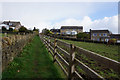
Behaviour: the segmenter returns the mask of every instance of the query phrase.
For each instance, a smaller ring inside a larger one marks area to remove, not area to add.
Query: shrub
[[[9,32],[10,30],[12,33],[13,29],[14,28],[9,28]]]
[[[113,38],[114,39],[110,39],[110,40],[112,43],[116,43],[117,41],[117,39]]]
[[[15,28],[13,31],[14,32],[18,32]]]
[[[7,31],[6,27],[3,26],[2,29],[2,31]]]
[[[19,30],[19,32],[26,32],[27,31],[27,27],[26,29],[23,25]]]
[[[90,38],[90,34],[82,33],[78,33],[77,36],[78,39],[89,39]]]

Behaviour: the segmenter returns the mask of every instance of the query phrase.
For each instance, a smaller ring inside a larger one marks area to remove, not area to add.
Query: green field
[[[111,45],[109,46],[105,44],[94,43],[84,42],[77,41],[65,40],[61,39],[61,40],[75,45],[83,48],[97,53],[104,56],[108,57],[117,61],[120,61],[119,57],[120,59],[120,55],[118,53],[118,47],[120,46],[115,45]]]
[[[114,45],[112,45],[108,46],[104,44],[90,43],[86,42],[82,42],[67,40],[59,39],[61,40],[68,43],[73,44],[75,45],[83,48],[97,53],[101,55],[106,56],[115,60],[119,61],[118,58],[119,60],[118,50],[118,46]],[[77,54],[77,56],[79,55],[78,59],[86,65],[95,71],[100,75],[109,80],[120,79],[119,73],[116,72],[109,68],[108,68],[92,59],[88,57],[83,54]],[[83,75],[84,78],[84,75],[87,76],[85,72],[81,69],[80,69],[78,65],[76,69],[79,71],[80,75]],[[66,51],[67,49],[66,47],[61,45],[61,47],[65,49]]]
[[[2,74],[3,79],[7,78],[11,78],[9,79],[14,78],[42,78],[40,79],[45,78],[65,78],[64,74],[61,70],[57,65],[53,63],[52,57],[51,57],[43,44],[38,36],[35,36],[35,37],[32,42],[26,45],[21,53],[21,54],[14,58],[13,62],[8,65],[10,66],[3,71],[3,76]]]

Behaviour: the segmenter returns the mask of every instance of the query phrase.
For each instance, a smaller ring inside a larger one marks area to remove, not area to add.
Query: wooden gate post
[[[73,80],[73,78],[75,70],[75,46],[72,44],[70,44],[70,55],[69,62],[68,75],[68,80]]]
[[[54,42],[54,53],[53,62],[57,61],[56,60],[56,56],[57,52],[56,50],[57,46],[57,41],[55,37]]]

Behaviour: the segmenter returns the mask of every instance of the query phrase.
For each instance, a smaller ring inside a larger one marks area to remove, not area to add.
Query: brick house
[[[83,32],[83,26],[61,26],[60,33],[64,35],[75,35],[81,32]]]
[[[109,38],[110,40],[110,36],[111,32],[108,30],[91,30],[90,28],[90,38],[91,40],[100,41],[104,41],[108,42]]]
[[[20,22],[12,21],[4,21],[2,24],[8,25],[10,29],[11,28],[12,28],[16,30],[19,30],[20,26],[21,28],[21,23]]]

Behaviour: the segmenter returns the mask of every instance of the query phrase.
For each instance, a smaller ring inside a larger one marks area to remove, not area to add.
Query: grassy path
[[[6,78],[63,78],[61,77],[62,75],[60,69],[56,66],[58,65],[54,65],[51,57],[48,53],[45,47],[38,36],[35,36],[35,37],[32,42],[28,44],[28,45],[24,47],[23,51],[19,56],[15,58],[8,68],[3,72],[3,79]]]

